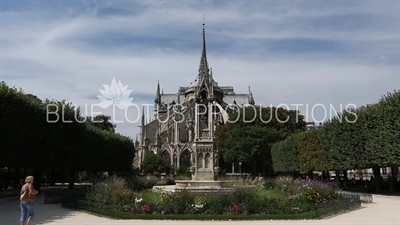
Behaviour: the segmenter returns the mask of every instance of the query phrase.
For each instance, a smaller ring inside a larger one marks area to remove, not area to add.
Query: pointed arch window
[[[162,157],[165,165],[167,167],[171,167],[171,157],[168,151],[166,150],[165,149],[162,153]]]
[[[191,161],[190,156],[191,158],[191,152],[190,154],[189,150],[185,150],[185,151],[181,153],[180,158],[180,167],[187,167],[187,168],[191,166]]]

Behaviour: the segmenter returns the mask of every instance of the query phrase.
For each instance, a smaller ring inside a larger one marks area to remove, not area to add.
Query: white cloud
[[[233,85],[238,93],[247,93],[249,84],[258,104],[322,104],[328,107],[331,103],[337,108],[342,104],[360,105],[377,101],[383,93],[399,88],[397,2],[386,2],[381,4],[370,2],[332,3],[328,4],[304,2],[290,2],[272,4],[258,1],[249,3],[238,1],[219,3],[213,1],[176,3],[153,1],[137,2],[121,1],[123,2],[108,1],[101,3],[84,3],[84,10],[71,6],[62,10],[54,6],[41,11],[39,7],[17,11],[4,8],[2,14],[1,79],[11,86],[19,87],[42,98],[72,101],[81,106],[98,103],[96,96],[103,84],[109,84],[114,77],[130,88],[136,104],[152,103],[155,92],[158,79],[165,93],[175,93],[179,87],[188,85],[196,78],[200,54],[202,13],[206,18],[208,59],[216,80],[221,85]],[[117,123],[117,130],[134,138],[139,124]],[[114,12],[104,16],[110,9],[105,7],[115,8]],[[288,48],[286,40],[293,41]],[[317,114],[321,117],[323,113],[320,109]],[[299,40],[307,40],[307,42],[295,42]]]

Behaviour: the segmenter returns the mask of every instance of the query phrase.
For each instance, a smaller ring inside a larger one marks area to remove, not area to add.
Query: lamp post
[[[240,179],[241,177],[241,167],[242,163],[240,161],[239,164],[239,169]]]

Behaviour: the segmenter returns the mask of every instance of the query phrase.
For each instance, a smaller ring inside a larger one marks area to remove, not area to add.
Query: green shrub
[[[174,212],[173,197],[173,193],[171,192],[163,191],[161,190],[157,192],[157,200],[156,198],[157,203],[157,207],[158,207],[160,212],[158,213],[167,214],[173,214]]]
[[[128,206],[135,202],[135,198],[138,196],[135,192],[128,188],[124,187],[120,188],[118,188],[113,190],[111,193],[111,197],[110,199],[112,204],[116,206]]]
[[[191,180],[191,174],[190,173],[186,175],[177,175],[175,178],[175,180]]]
[[[258,214],[262,205],[262,200],[258,194],[258,188],[252,187],[243,187],[236,189],[232,194],[232,198],[237,200],[242,212],[246,214]],[[232,212],[232,207],[231,210]]]
[[[175,180],[173,178],[169,178],[169,176],[166,180],[166,184],[169,185],[175,185]]]
[[[236,199],[233,199],[232,193],[226,192],[212,192],[214,193],[209,193],[204,196],[205,200],[207,203],[208,208],[206,208],[205,212],[209,214],[222,214],[226,213],[231,205],[235,204]]]
[[[151,174],[155,172],[160,173],[160,172],[164,172],[165,168],[165,165],[163,159],[160,155],[150,153],[145,155],[142,164],[142,168],[144,173],[146,174],[150,173]]]
[[[127,183],[127,186],[133,190],[137,192],[139,192],[143,190],[151,188],[156,185],[159,180],[161,180],[157,177],[153,176],[133,176],[135,177],[131,177]]]
[[[87,194],[87,198],[94,201],[101,202],[103,203],[101,204],[111,204],[114,192],[119,192],[120,189],[125,189],[126,185],[126,184],[125,180],[116,176],[112,176],[103,181],[94,184],[92,188]]]
[[[268,179],[264,180],[264,181],[263,185],[265,189],[270,190],[275,189],[275,183],[273,179]]]
[[[327,183],[325,183],[318,181],[311,181],[309,182],[304,182],[304,184],[297,190],[297,194],[303,202],[307,203],[311,205],[315,205],[328,202],[329,201],[334,200],[339,198],[339,196],[336,192],[337,188]]]
[[[184,190],[177,192],[173,193],[172,197],[173,201],[173,207],[174,213],[182,214],[185,213],[193,211],[195,200],[194,194],[189,192],[185,190]]]
[[[274,180],[274,185],[275,189],[276,189],[283,192],[288,192],[288,191],[292,184],[293,186],[293,181],[294,181],[292,177],[285,176],[283,177],[279,177]]]
[[[296,206],[308,207],[319,204],[326,203],[329,201],[334,200],[339,198],[338,194],[336,194],[337,188],[333,186],[328,183],[324,183],[320,181],[307,181],[298,179],[294,179],[291,177],[278,177],[268,184],[264,184],[264,186],[268,185],[276,190],[282,192],[283,196],[287,196],[287,198],[282,198],[270,199],[270,205],[274,207],[281,208]]]

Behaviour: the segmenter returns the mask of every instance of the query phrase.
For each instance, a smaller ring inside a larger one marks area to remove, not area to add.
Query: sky
[[[208,62],[213,72],[214,79],[222,86],[233,86],[236,93],[247,93],[250,85],[256,104],[298,108],[307,121],[323,122],[333,116],[335,112],[376,102],[384,95],[400,88],[399,61],[399,17],[400,4],[398,0],[388,1],[363,1],[359,0],[343,1],[291,0],[279,1],[217,1],[205,0],[201,1],[121,0],[75,0],[11,1],[1,0],[0,37],[0,79],[10,85],[35,95],[44,100],[65,100],[81,108],[83,115],[107,114],[111,116],[117,127],[117,132],[135,139],[139,130],[142,105],[153,105],[158,81],[164,93],[177,93],[179,87],[189,85],[197,76],[201,53],[203,14],[205,24]],[[99,107],[107,86],[112,87],[113,80],[126,90],[134,107]],[[145,114],[149,121],[153,115],[152,107],[146,109]]]

